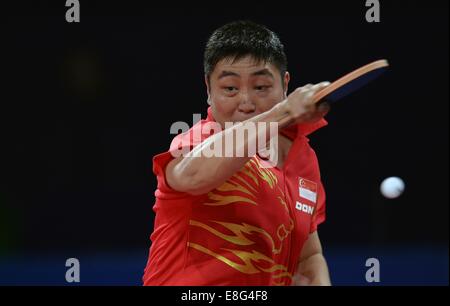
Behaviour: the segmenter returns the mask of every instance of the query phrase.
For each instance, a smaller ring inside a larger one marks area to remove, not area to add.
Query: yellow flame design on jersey
[[[278,194],[276,198],[288,213],[289,212],[284,193],[282,189],[278,186],[278,180],[276,176],[272,171],[261,166],[260,161],[256,158],[252,158],[243,168],[232,176],[229,180],[219,187],[208,193],[209,200],[203,205],[221,207],[232,204],[249,204],[257,206],[257,195],[261,183],[265,182],[272,190]],[[239,224],[219,221],[215,220],[208,220],[213,224],[209,225],[195,220],[190,220],[190,225],[201,228],[222,239],[239,247],[254,245],[255,241],[250,238],[254,235],[258,235],[270,242],[272,255],[280,254],[283,246],[283,241],[287,238],[294,228],[294,221],[289,216],[289,224],[280,224],[276,227],[275,238],[267,231],[259,227],[244,223]],[[250,252],[245,250],[239,249],[222,248],[219,250],[229,252],[241,259],[242,263],[237,262],[221,254],[216,251],[207,248],[198,243],[188,242],[188,246],[206,254],[210,255],[242,273],[250,274],[261,273],[271,273],[273,285],[285,285],[286,283],[283,278],[293,278],[286,267],[275,262],[271,257],[254,250]],[[223,231],[218,229],[217,224],[223,227],[227,230]]]
[[[273,259],[261,253],[254,250],[251,252],[240,250],[236,250],[224,248],[221,248],[221,250],[230,252],[240,258],[243,264],[237,263],[222,255],[208,249],[201,245],[196,243],[188,242],[188,246],[218,259],[242,273],[249,274],[254,274],[263,272],[272,273],[272,278],[275,279],[286,277],[290,279],[292,278],[292,274],[287,271],[287,267],[275,263]],[[270,265],[270,268],[263,268],[258,262],[265,262]],[[274,284],[279,285],[285,285],[287,282],[279,282],[275,280],[272,280]],[[279,272],[279,275],[274,273]]]
[[[268,169],[263,168],[257,158],[253,158],[239,171],[235,174],[226,182],[214,190],[208,193],[208,197],[210,201],[203,204],[209,206],[222,206],[240,202],[248,203],[253,205],[257,205],[256,201],[257,189],[260,183],[258,179],[259,178],[266,182],[271,187],[269,188],[274,189],[278,182],[277,177]],[[235,191],[241,192],[243,196],[232,195],[234,196],[226,195],[227,192],[237,192]],[[253,185],[244,179],[245,176],[251,180],[254,184]],[[284,196],[283,192],[278,187],[278,191]]]
[[[229,235],[225,234],[210,226],[204,223],[193,220],[190,220],[190,225],[195,226],[202,228],[219,237],[229,242],[233,243],[237,245],[251,245],[255,243],[255,241],[251,240],[244,235],[245,234],[259,233],[270,241],[272,248],[272,254],[278,254],[281,252],[283,239],[286,239],[293,227],[293,221],[290,225],[287,230],[284,224],[280,224],[277,230],[278,242],[278,247],[270,234],[262,228],[246,224],[247,223],[238,224],[225,222],[215,221],[210,221],[219,224],[231,231],[235,235]],[[280,234],[280,229],[282,229],[283,234]]]

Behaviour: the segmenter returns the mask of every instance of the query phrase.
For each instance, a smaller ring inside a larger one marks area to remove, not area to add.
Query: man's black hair
[[[229,58],[235,61],[247,56],[251,56],[255,61],[260,62],[270,63],[276,66],[280,72],[282,80],[287,69],[287,59],[284,51],[284,47],[277,35],[266,27],[250,21],[236,21],[224,25],[213,32],[207,42],[204,54],[204,71],[208,78],[208,80],[217,63],[223,59]]]

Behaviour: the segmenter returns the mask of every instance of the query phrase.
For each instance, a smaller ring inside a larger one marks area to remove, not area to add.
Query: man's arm
[[[331,284],[328,268],[327,264],[322,252],[322,246],[317,231],[310,234],[302,250],[298,265],[297,270],[293,278],[293,285],[296,286],[306,285],[321,286],[330,286]]]
[[[323,82],[316,85],[299,88],[289,95],[289,97],[276,105],[270,110],[225,130],[210,137],[191,151],[185,156],[181,156],[169,162],[165,170],[167,183],[175,190],[182,192],[186,192],[194,195],[203,194],[221,185],[248,162],[251,156],[243,157],[207,157],[202,153],[208,149],[222,144],[223,152],[225,152],[224,143],[224,139],[234,139],[234,149],[238,145],[244,148],[243,152],[247,155],[248,149],[248,144],[256,144],[258,149],[261,145],[257,143],[259,133],[265,133],[266,137],[266,142],[276,135],[270,135],[270,124],[264,124],[264,130],[259,130],[259,125],[256,123],[262,122],[266,123],[275,122],[279,124],[278,128],[282,129],[290,124],[317,120],[323,117],[329,109],[326,107],[316,107],[312,100],[314,93],[330,84],[327,82]],[[255,123],[256,128],[256,134],[244,133],[244,142],[237,144],[234,136],[239,129],[245,130],[245,124],[250,122]],[[231,134],[231,138],[226,136]]]

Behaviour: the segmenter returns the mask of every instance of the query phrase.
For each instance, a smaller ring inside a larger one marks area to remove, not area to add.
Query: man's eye
[[[230,86],[228,87],[224,87],[224,90],[231,92],[237,90],[237,88],[235,87]]]
[[[255,86],[255,89],[259,91],[263,91],[268,89],[272,86],[264,85],[260,85],[262,86]]]

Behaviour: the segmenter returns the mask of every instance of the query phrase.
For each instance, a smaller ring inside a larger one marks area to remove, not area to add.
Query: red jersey
[[[153,171],[157,178],[158,185],[155,193],[156,201],[153,209],[156,214],[153,233],[150,238],[152,242],[148,261],[143,278],[144,285],[221,285],[242,286],[289,285],[295,272],[302,248],[310,233],[316,231],[318,225],[325,220],[325,192],[321,182],[318,162],[315,153],[309,145],[306,135],[327,124],[324,119],[314,124],[299,124],[281,132],[293,141],[291,148],[282,168],[272,167],[264,167],[266,162],[256,155],[242,168],[222,185],[206,194],[195,196],[173,190],[165,181],[165,167],[174,158],[171,153],[189,136],[194,147],[211,135],[202,133],[199,139],[192,139],[192,133],[206,124],[214,122],[209,108],[208,117],[192,127],[189,132],[176,136],[169,151],[155,156],[153,160]]]

